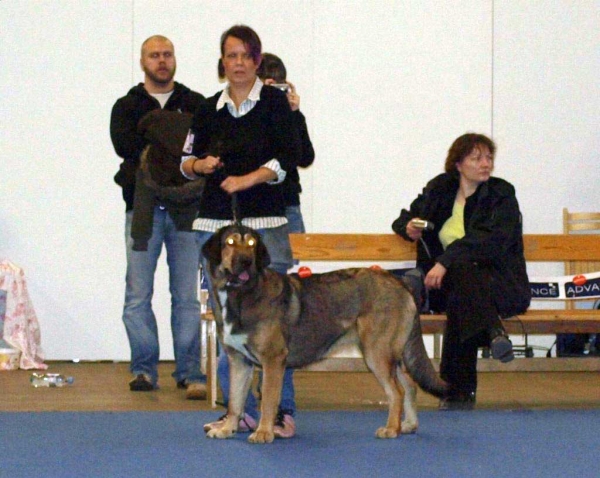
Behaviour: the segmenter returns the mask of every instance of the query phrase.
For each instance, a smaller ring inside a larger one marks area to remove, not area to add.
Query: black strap
[[[239,212],[239,207],[237,197],[237,193],[234,192],[232,195],[232,205],[233,221],[236,226],[241,226],[241,218]]]

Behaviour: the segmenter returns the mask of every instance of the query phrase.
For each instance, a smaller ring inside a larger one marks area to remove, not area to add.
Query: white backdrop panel
[[[496,2],[495,13],[494,100],[494,136],[500,147],[496,173],[509,178],[515,184],[523,213],[525,231],[529,233],[562,232],[562,208],[567,207],[574,211],[598,211],[600,207],[600,162],[598,156],[600,149],[600,37],[598,28],[600,24],[600,2],[595,0],[571,1],[544,0],[533,2],[520,0],[508,2]]]
[[[315,96],[319,99],[309,120],[312,125],[317,158],[311,171],[313,188],[303,196],[313,219],[308,225],[315,232],[388,232],[401,207],[406,207],[431,177],[442,171],[446,152],[454,138],[468,130],[490,133],[491,116],[491,10],[489,2],[470,1],[443,3],[436,1],[412,2],[325,2],[318,5],[315,32]]]
[[[6,201],[0,212],[0,254],[24,268],[42,331],[42,342],[47,358],[128,358],[127,343],[120,319],[123,291],[124,262],[121,212],[124,208],[111,178],[117,169],[112,148],[107,140],[110,108],[116,98],[130,82],[131,10],[125,2],[115,2],[110,9],[95,1],[55,1],[51,2],[0,2],[3,59],[0,80],[5,89],[2,98],[2,144],[0,151],[4,171],[8,173],[2,182],[2,196]]]

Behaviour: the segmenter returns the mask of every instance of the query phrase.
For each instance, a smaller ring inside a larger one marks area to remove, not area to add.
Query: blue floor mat
[[[600,410],[550,411],[475,411],[470,412],[421,412],[419,433],[388,440],[375,439],[373,432],[386,421],[386,412],[299,412],[296,418],[298,429],[296,437],[289,440],[277,440],[272,445],[252,445],[246,442],[247,435],[241,434],[230,440],[206,439],[201,425],[216,418],[216,412],[138,412],[110,413],[100,412],[0,413],[0,477],[168,477],[172,476],[257,477],[420,477],[586,477],[588,465],[596,463],[600,446]]]

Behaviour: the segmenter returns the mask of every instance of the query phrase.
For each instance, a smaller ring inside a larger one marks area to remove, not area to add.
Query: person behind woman
[[[476,367],[478,347],[489,345],[494,358],[506,363],[514,358],[512,345],[505,332],[501,320],[526,311],[531,298],[523,250],[522,219],[514,187],[505,180],[492,176],[496,146],[492,140],[481,134],[468,133],[456,139],[449,150],[445,165],[445,172],[429,181],[423,191],[412,203],[409,210],[403,209],[391,228],[406,240],[417,241],[417,266],[424,273],[424,284],[429,293],[429,310],[447,313],[447,325],[444,337],[440,369],[442,377],[452,385],[453,395],[439,403],[441,410],[472,409],[475,405],[477,384]],[[419,219],[429,221],[433,226],[431,230],[417,227]]]
[[[190,179],[206,178],[205,188],[194,229],[198,230],[199,248],[220,228],[234,222],[233,208],[237,202],[236,218],[246,226],[251,227],[260,233],[270,255],[272,268],[284,274],[293,266],[282,187],[277,186],[285,179],[286,173],[299,162],[300,148],[297,130],[294,126],[291,111],[285,93],[275,88],[265,88],[255,73],[261,61],[261,42],[255,31],[245,25],[235,25],[221,35],[221,60],[219,64],[219,76],[227,78],[228,83],[225,89],[207,100],[196,112],[192,127],[185,142],[182,163],[182,173]],[[278,418],[274,429],[275,437],[288,438],[295,434],[294,414],[296,409],[291,371],[285,373]],[[258,416],[256,398],[250,392],[245,407],[245,415],[240,421],[239,432],[255,429]],[[218,373],[225,403],[229,397],[229,364],[226,354],[220,354]],[[205,425],[205,430],[223,426],[225,416],[215,422]],[[238,201],[231,201],[234,194]],[[204,268],[207,261],[202,257]]]
[[[276,87],[285,92],[292,112],[293,121],[298,131],[301,147],[301,158],[297,166],[305,168],[309,167],[314,162],[315,154],[309,135],[305,117],[300,111],[300,98],[294,85],[287,81],[287,70],[282,60],[276,55],[263,51],[261,63],[257,71],[257,75],[265,85]],[[287,172],[285,180],[280,186],[283,190],[285,206],[285,215],[288,220],[288,233],[305,233],[306,231],[300,205],[300,194],[302,190],[297,167],[291,167]],[[262,373],[260,373],[257,390],[260,397],[262,383]],[[291,380],[293,369],[286,369],[286,380]],[[299,261],[294,261],[296,265]],[[224,76],[219,77],[223,80]]]
[[[287,81],[287,70],[282,60],[276,55],[264,52],[262,56],[262,61],[257,71],[258,77],[267,85],[287,86],[286,94],[293,114],[293,119],[299,133],[302,150],[301,159],[297,166],[306,168],[314,163],[315,153],[308,131],[305,117],[300,110],[300,98],[294,85]],[[302,190],[297,167],[292,167],[287,173],[286,178],[282,185],[286,207],[285,213],[288,221],[288,228],[290,233],[306,233],[300,203],[300,194]]]

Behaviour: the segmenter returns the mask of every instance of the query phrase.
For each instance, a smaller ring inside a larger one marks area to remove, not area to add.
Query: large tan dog
[[[346,269],[299,279],[297,274],[283,275],[267,268],[270,259],[258,233],[244,226],[228,226],[218,231],[204,246],[202,252],[208,261],[218,333],[230,360],[230,396],[226,423],[220,428],[209,429],[206,436],[214,438],[228,438],[235,434],[251,382],[253,367],[249,362],[263,367],[261,417],[257,430],[248,437],[251,443],[271,443],[274,438],[273,428],[279,403],[285,367],[301,367],[321,359],[341,337],[354,339],[361,350],[367,366],[374,374],[386,393],[389,403],[388,423],[375,432],[378,438],[395,438],[401,433],[414,433],[418,426],[416,407],[416,387],[411,377],[426,391],[440,398],[448,393],[448,385],[437,376],[427,356],[423,341],[419,318],[413,297],[402,282],[387,272],[362,268]]]

